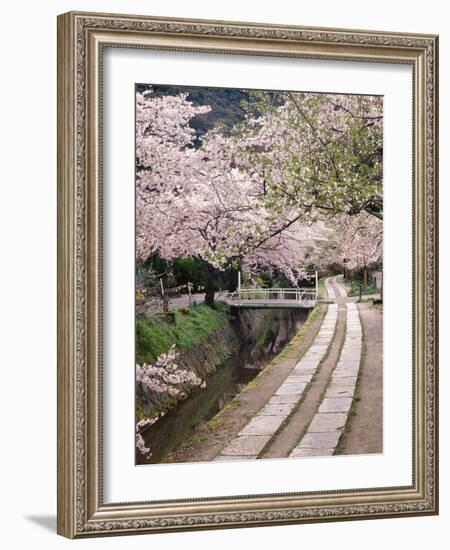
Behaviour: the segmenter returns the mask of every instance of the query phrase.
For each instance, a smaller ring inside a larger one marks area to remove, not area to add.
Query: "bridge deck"
[[[242,309],[274,309],[278,308],[283,309],[305,309],[314,308],[317,302],[297,303],[290,301],[253,302],[248,301],[242,302],[232,301],[228,301],[229,304],[234,307],[238,307]]]
[[[317,293],[315,289],[311,288],[292,288],[282,289],[242,289],[225,295],[222,298],[234,307],[258,309],[259,308],[302,308],[307,309],[315,307],[317,300]]]

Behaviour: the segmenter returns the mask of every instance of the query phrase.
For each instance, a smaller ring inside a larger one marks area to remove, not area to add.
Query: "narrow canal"
[[[150,464],[163,462],[166,456],[193,435],[199,426],[212,418],[236,396],[289,342],[305,322],[310,310],[302,309],[274,309],[266,312],[263,323],[253,337],[245,339],[239,334],[241,319],[235,317],[234,326],[241,339],[240,349],[220,366],[206,381],[206,388],[196,390],[185,400],[142,434],[145,442],[152,450],[152,455],[146,462]]]

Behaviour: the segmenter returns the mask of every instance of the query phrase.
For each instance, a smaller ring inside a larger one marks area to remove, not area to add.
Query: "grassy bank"
[[[161,315],[138,318],[136,322],[136,363],[153,363],[159,355],[168,351],[174,343],[179,351],[194,347],[204,340],[227,322],[227,305],[223,302],[217,302],[215,310],[203,304],[170,312],[167,318]]]

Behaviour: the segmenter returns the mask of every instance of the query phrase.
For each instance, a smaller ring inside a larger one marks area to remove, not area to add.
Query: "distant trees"
[[[378,261],[382,257],[383,247],[383,225],[381,220],[365,211],[353,216],[341,215],[329,221],[324,238],[315,249],[313,257],[317,265],[322,266],[333,264],[345,265],[350,270],[366,267]]]

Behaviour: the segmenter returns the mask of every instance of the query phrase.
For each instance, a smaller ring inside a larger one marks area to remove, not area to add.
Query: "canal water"
[[[185,400],[142,434],[146,445],[151,447],[152,455],[145,463],[151,464],[162,462],[166,456],[194,434],[196,429],[203,423],[211,419],[222,409],[284,348],[303,325],[310,310],[298,309],[273,309],[264,319],[264,323],[255,336],[249,340],[242,342],[239,350],[227,360],[211,375],[206,379],[206,388],[196,390]]]

